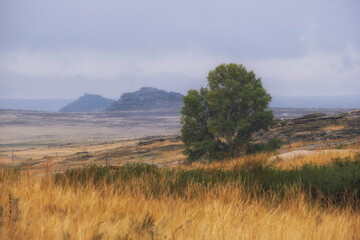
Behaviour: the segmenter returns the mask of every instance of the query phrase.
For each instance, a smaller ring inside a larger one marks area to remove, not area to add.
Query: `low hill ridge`
[[[69,104],[62,108],[61,108],[59,112],[98,112],[103,111],[109,107],[109,106],[115,102],[115,100],[105,98],[100,95],[86,93],[86,94],[82,96],[77,100],[76,101]]]

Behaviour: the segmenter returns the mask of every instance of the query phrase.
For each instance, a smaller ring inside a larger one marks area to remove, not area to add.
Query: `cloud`
[[[192,51],[192,52],[175,51],[158,54],[148,54],[140,55],[136,53],[132,55],[125,55],[100,51],[86,50],[88,51],[57,51],[41,50],[31,51],[28,50],[24,51],[14,51],[0,56],[0,67],[12,72],[19,74],[31,76],[43,76],[71,77],[78,76],[88,78],[109,79],[114,78],[119,75],[126,74],[142,77],[146,77],[164,73],[171,74],[185,75],[191,77],[196,77],[203,76],[210,66],[216,64],[217,60],[216,56],[212,56],[207,54]]]
[[[349,46],[345,52],[333,54],[325,53],[314,53],[296,58],[278,58],[262,60],[256,60],[250,61],[251,65],[255,66],[262,75],[268,78],[274,79],[274,78],[293,83],[303,83],[320,82],[327,83],[332,82],[343,83],[350,82],[356,79],[360,79],[360,53],[353,47]],[[346,59],[347,65],[344,66],[344,59]],[[350,63],[352,67],[348,67]]]
[[[232,62],[244,64],[248,69],[253,69],[271,93],[278,94],[346,94],[359,93],[360,33],[358,26],[359,1],[354,0],[342,1],[287,1],[283,0],[265,1],[258,0],[250,1],[227,0],[223,1],[192,1],[188,0],[173,2],[163,0],[155,1],[138,1],[90,0],[86,2],[79,0],[35,0],[31,1],[0,1],[0,97],[8,96],[47,97],[51,91],[74,98],[86,91],[90,91],[110,97],[114,97],[125,91],[131,91],[142,86],[156,86],[168,90],[186,92],[186,88],[196,88],[206,85],[206,74],[218,64]],[[20,89],[26,85],[28,90]]]
[[[189,89],[206,85],[206,77],[209,71],[219,64],[232,62],[244,64],[248,70],[253,70],[262,80],[271,93],[278,95],[301,94],[305,95],[328,94],[355,94],[359,92],[360,66],[360,53],[355,46],[349,45],[342,53],[310,53],[300,57],[284,58],[235,58],[231,56],[219,56],[198,51],[166,52],[155,54],[138,54],[128,55],[96,51],[38,51],[18,51],[0,56],[0,74],[1,78],[0,85],[4,87],[6,81],[13,81],[17,79],[24,81],[34,81],[39,78],[50,82],[59,81],[65,83],[58,88],[65,90],[65,85],[70,85],[78,91],[96,91],[112,97],[117,96],[122,92],[135,90],[143,86],[152,86],[185,93]],[[9,72],[5,77],[4,71]],[[47,83],[42,85],[50,87]],[[12,74],[17,76],[9,77]]]
[[[133,73],[134,71],[126,60],[126,58],[98,51],[92,51],[66,50],[68,51],[41,50],[31,51],[27,50],[23,51],[19,50],[4,54],[0,58],[0,67],[4,68],[15,73],[32,76],[48,76],[71,77],[78,76],[90,78],[112,78],[120,74],[126,74]]]

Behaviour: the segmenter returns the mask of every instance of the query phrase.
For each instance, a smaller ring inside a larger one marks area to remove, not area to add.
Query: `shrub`
[[[262,164],[258,162],[249,165],[238,166],[232,169],[215,169],[197,168],[195,169],[159,168],[153,165],[141,164],[127,165],[114,169],[107,167],[99,167],[93,166],[83,169],[72,169],[55,176],[56,182],[60,184],[65,183],[75,186],[80,186],[87,183],[93,183],[95,186],[102,187],[104,182],[108,184],[114,184],[116,187],[121,188],[128,184],[135,184],[142,189],[143,194],[153,197],[163,197],[164,195],[185,196],[191,197],[200,196],[203,191],[218,186],[230,184],[234,186],[243,185],[244,189],[254,195],[264,194],[269,196],[274,195],[281,197],[284,196],[286,189],[293,187],[297,187],[311,199],[320,199],[327,203],[337,203],[342,204],[344,200],[349,201],[355,206],[360,204],[360,154],[352,158],[337,158],[327,165],[319,166],[312,164],[307,164],[299,168],[285,170]],[[189,186],[198,186],[192,190],[189,196]]]
[[[277,150],[278,149],[280,149],[282,141],[280,139],[276,138],[271,138],[266,144],[262,143],[251,143],[247,144],[246,154],[253,154],[261,152],[273,152]]]

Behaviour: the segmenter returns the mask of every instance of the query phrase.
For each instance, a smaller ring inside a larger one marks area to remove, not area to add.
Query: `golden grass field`
[[[125,184],[121,190],[110,183],[103,182],[100,187],[87,180],[87,184],[74,186],[70,184],[56,185],[52,169],[44,168],[36,171],[24,170],[17,176],[1,170],[0,195],[1,216],[0,221],[0,239],[145,239],[310,239],[360,239],[360,212],[351,208],[329,205],[325,207],[319,202],[309,202],[304,194],[295,187],[286,190],[285,197],[280,200],[275,193],[270,199],[262,195],[252,196],[239,185],[221,185],[205,188],[196,184],[190,184],[185,191],[185,196],[170,195],[165,193],[156,197],[151,196],[148,189],[140,187],[147,184],[134,181]],[[274,154],[260,154],[208,164],[197,163],[192,165],[176,166],[176,169],[190,169],[203,168],[224,169],[236,166],[250,164],[256,160],[266,162],[263,164],[273,164],[277,167],[287,169],[311,162],[321,165],[329,162],[333,158],[353,155],[355,151],[322,153],[304,157],[296,157],[292,159],[271,162],[267,160]],[[166,144],[166,141],[148,146],[154,148]],[[167,151],[165,157],[171,159],[171,151]],[[359,146],[354,146],[354,150],[360,150]],[[194,197],[193,192],[201,193]]]
[[[18,212],[13,209],[13,216],[3,218],[0,232],[3,239],[360,239],[359,229],[360,215],[347,209],[328,208],[323,209],[315,204],[311,205],[306,202],[303,196],[289,190],[289,197],[275,208],[265,199],[254,200],[246,197],[240,188],[222,187],[211,189],[198,198],[190,200],[173,197],[166,197],[159,199],[153,199],[145,197],[140,190],[135,194],[125,191],[119,192],[106,185],[100,190],[89,185],[77,189],[65,188],[54,185],[49,177],[33,178],[25,175],[20,181],[14,184],[9,182],[1,186],[1,197],[0,201],[3,206],[7,205],[9,192],[18,199]]]

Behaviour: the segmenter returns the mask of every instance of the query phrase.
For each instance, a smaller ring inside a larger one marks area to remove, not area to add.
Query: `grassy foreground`
[[[284,169],[265,164],[255,159],[244,161],[235,160],[228,164],[218,163],[188,167],[160,168],[150,165],[126,165],[118,168],[92,167],[70,170],[60,174],[43,173],[34,175],[29,172],[21,172],[15,169],[0,171],[0,239],[360,239],[360,155],[345,158],[338,158],[320,165],[307,164],[297,167]]]

